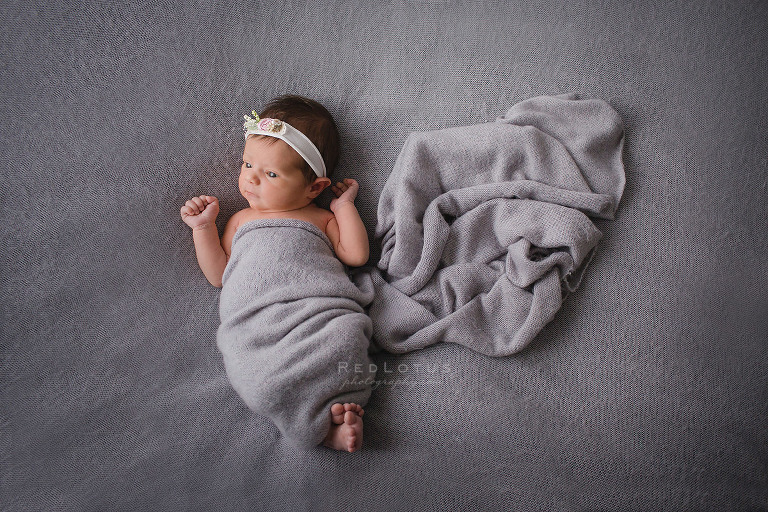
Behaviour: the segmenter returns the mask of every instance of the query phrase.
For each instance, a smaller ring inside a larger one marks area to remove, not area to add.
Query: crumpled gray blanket
[[[606,102],[594,99],[579,100],[575,94],[531,98],[514,105],[505,115],[490,123],[411,134],[407,139],[379,200],[376,236],[383,250],[376,269],[356,270],[352,278],[361,289],[376,295],[368,311],[373,322],[373,341],[388,352],[401,353],[419,349],[441,341],[457,343],[489,356],[505,356],[522,350],[555,315],[568,291],[574,291],[601,235],[589,217],[612,219],[622,196],[625,180],[622,158],[624,131],[620,117]]]
[[[285,437],[297,446],[312,447],[322,443],[330,426],[330,406],[336,402],[353,402],[366,405],[376,371],[368,356],[372,326],[364,308],[372,301],[372,294],[361,290],[352,283],[342,262],[335,256],[331,243],[323,232],[311,223],[293,219],[260,219],[247,222],[239,227],[232,241],[231,256],[224,273],[220,301],[221,324],[217,332],[217,345],[222,354],[227,374],[233,387],[250,409],[271,419]]]

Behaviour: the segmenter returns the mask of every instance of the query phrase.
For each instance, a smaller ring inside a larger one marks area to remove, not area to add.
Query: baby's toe
[[[340,402],[332,405],[331,409],[332,421],[333,423],[338,425],[344,423],[344,419],[345,411],[343,406]]]
[[[356,412],[352,411],[346,411],[344,414],[344,420],[342,421],[348,425],[353,425],[359,421],[361,421],[359,416]]]
[[[345,404],[345,410],[354,412],[361,416],[363,412],[363,408],[358,404],[354,403],[350,403],[348,408]]]

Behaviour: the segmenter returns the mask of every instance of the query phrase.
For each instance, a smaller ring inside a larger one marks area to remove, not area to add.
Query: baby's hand
[[[199,226],[215,222],[215,220],[219,212],[219,203],[216,197],[202,195],[188,200],[181,208],[180,212],[182,220],[193,229]]]
[[[338,182],[330,188],[337,197],[331,201],[330,206],[332,212],[337,207],[345,202],[355,203],[353,202],[356,197],[359,189],[359,185],[357,181],[348,177],[342,182]]]

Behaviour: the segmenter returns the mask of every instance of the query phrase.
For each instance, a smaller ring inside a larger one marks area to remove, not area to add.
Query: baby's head
[[[284,95],[273,99],[267,104],[259,114],[260,118],[270,118],[283,121],[304,134],[318,149],[323,159],[326,169],[326,177],[330,175],[338,162],[339,156],[339,133],[333,117],[325,107],[316,101],[297,95]],[[314,182],[318,176],[308,162],[304,159],[302,171],[307,184]],[[258,138],[266,145],[276,144],[280,139],[266,135],[249,135],[247,139]]]
[[[245,115],[244,131],[247,135],[239,181],[240,192],[248,200],[251,207],[266,212],[275,212],[295,210],[311,203],[331,182],[327,176],[336,166],[339,155],[339,135],[334,121],[327,109],[315,101],[295,95],[284,95],[271,101],[255,119]]]

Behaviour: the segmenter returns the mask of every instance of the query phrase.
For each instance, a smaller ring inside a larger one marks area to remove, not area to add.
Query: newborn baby
[[[370,393],[370,384],[362,387],[358,384],[371,374],[367,351],[370,338],[370,322],[363,308],[368,299],[349,282],[343,265],[360,266],[367,262],[369,251],[367,232],[354,204],[359,186],[352,178],[333,184],[327,176],[338,160],[338,131],[331,115],[320,103],[297,96],[282,96],[271,101],[260,115],[245,116],[244,128],[246,139],[238,187],[249,206],[229,218],[220,241],[215,221],[220,207],[216,197],[203,195],[189,199],[180,210],[182,220],[192,228],[197,260],[209,283],[222,289],[221,312],[222,324],[217,337],[233,387],[251,408],[270,417],[285,435],[298,445],[322,444],[330,448],[352,452],[362,448],[363,407]],[[335,193],[329,211],[317,206],[314,201],[327,186]],[[342,368],[359,370],[354,379],[340,373]],[[313,388],[312,378],[324,381]],[[340,279],[339,284],[321,282]]]

